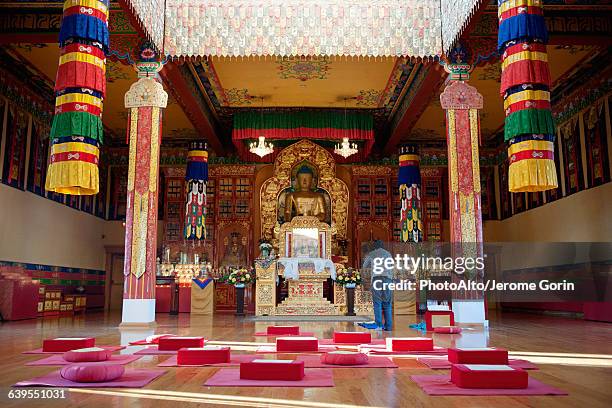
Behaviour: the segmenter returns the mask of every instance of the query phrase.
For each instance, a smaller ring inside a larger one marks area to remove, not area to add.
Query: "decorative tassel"
[[[108,21],[108,1],[88,0],[65,0],[59,41],[61,53],[55,87],[56,97],[56,106],[50,135],[51,149],[51,158],[47,174],[46,189],[58,193],[76,195],[90,195],[97,194],[99,190],[98,164],[99,160],[99,146],[103,140],[103,128],[101,117],[103,106],[102,101],[106,91],[105,68],[106,61],[105,54],[109,44]]]
[[[187,193],[186,202],[186,210],[184,236],[189,240],[202,240],[206,238],[206,230],[205,226],[206,212],[206,184],[208,180],[208,155],[206,142],[192,142],[187,156],[186,183],[186,189]]]
[[[419,158],[417,146],[413,145],[405,145],[400,147],[398,181],[401,206],[400,212],[401,232],[401,242],[421,242],[423,239],[423,227],[421,219],[421,205],[420,188],[421,182],[419,166],[420,156]]]
[[[537,192],[557,188],[557,180],[554,159],[554,137],[555,129],[551,111],[549,90],[551,81],[547,58],[546,45],[548,36],[544,20],[541,0],[499,0],[498,5],[499,28],[498,47],[502,55],[502,74],[500,92],[504,98],[505,119],[504,138],[509,144],[508,154],[509,160],[509,192]]]

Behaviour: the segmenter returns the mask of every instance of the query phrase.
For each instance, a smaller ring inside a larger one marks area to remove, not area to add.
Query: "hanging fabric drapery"
[[[58,193],[77,195],[90,195],[97,194],[99,189],[99,176],[98,172],[99,148],[103,141],[102,108],[106,88],[105,67],[106,62],[105,53],[109,46],[108,17],[109,0],[65,0],[63,8],[63,17],[59,35],[60,57],[55,86],[56,99],[55,110],[50,136],[51,154],[46,183],[46,190]]]
[[[504,99],[504,107],[506,115],[504,140],[509,144],[508,152],[509,162],[509,192],[536,192],[557,188],[557,179],[554,158],[554,137],[555,131],[550,102],[550,91],[551,81],[547,59],[546,45],[548,37],[543,15],[542,0],[498,0],[499,31],[498,47],[502,57],[501,94]]]
[[[421,181],[419,163],[420,159],[417,146],[413,145],[402,145],[399,150],[399,169],[398,180],[401,208],[400,212],[401,230],[401,242],[421,242],[423,239],[423,231],[421,201]]]
[[[197,141],[191,143],[187,157],[186,182],[186,210],[184,234],[185,238],[189,240],[202,240],[206,238],[206,229],[205,225],[206,213],[206,190],[208,178],[208,161],[207,142]]]

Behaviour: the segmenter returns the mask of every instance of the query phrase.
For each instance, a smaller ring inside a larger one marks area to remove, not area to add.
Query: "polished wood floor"
[[[27,367],[24,363],[45,357],[40,355],[24,355],[20,352],[40,347],[42,339],[63,336],[96,336],[98,344],[118,344],[122,338],[118,326],[120,315],[99,313],[76,317],[14,322],[0,324],[0,407],[35,407],[39,406],[62,407],[160,407],[217,406],[262,407],[477,407],[612,407],[612,324],[599,323],[556,317],[522,314],[500,314],[492,316],[489,331],[472,330],[464,332],[464,336],[509,349],[513,355],[529,359],[540,366],[540,371],[530,371],[531,376],[568,392],[570,396],[510,397],[428,397],[410,379],[410,375],[444,373],[423,368],[411,358],[397,359],[400,369],[334,369],[335,388],[231,388],[203,387],[204,382],[217,368],[169,368],[167,373],[143,389],[70,389],[68,400],[38,402],[8,400],[7,393],[13,383],[53,371],[58,367]],[[201,335],[218,343],[231,342],[244,351],[253,350],[255,342],[265,342],[267,338],[254,338],[253,331],[264,330],[269,323],[246,321],[227,314],[209,317],[182,315],[178,317],[158,315],[157,333],[176,333],[182,335]],[[300,326],[321,338],[330,337],[333,330],[354,330],[354,323],[300,322]],[[407,326],[414,321],[413,317],[403,316],[396,319],[394,333],[382,335],[407,336],[418,335]],[[169,356],[146,356],[127,367],[154,367]],[[436,344],[446,346],[456,343],[457,336],[435,335]]]

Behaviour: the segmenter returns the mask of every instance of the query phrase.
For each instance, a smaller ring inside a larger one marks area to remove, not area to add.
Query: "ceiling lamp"
[[[269,154],[273,153],[274,149],[272,143],[266,143],[264,134],[258,137],[258,142],[251,142],[249,146],[249,151],[259,156],[259,157],[263,157]],[[262,95],[260,98],[261,102],[260,117],[261,125],[261,129],[264,129],[263,108],[263,102],[264,98]]]
[[[350,143],[348,137],[343,137],[342,142],[335,145],[334,152],[342,157],[346,158],[358,152],[358,148],[357,143]],[[356,99],[351,97],[344,97],[344,128],[346,129],[348,128],[347,123],[347,99]]]
[[[273,153],[274,149],[272,143],[265,143],[265,136],[258,136],[258,142],[251,142],[249,151],[259,156],[259,157],[263,157],[271,153]]]
[[[345,158],[357,153],[358,149],[357,143],[353,143],[349,142],[349,137],[343,137],[341,145],[340,143],[336,144],[334,151],[337,154]]]

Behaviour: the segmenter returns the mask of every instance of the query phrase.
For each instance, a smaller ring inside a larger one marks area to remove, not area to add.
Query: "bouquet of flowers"
[[[336,272],[336,283],[343,286],[350,285],[359,285],[362,283],[362,279],[361,275],[359,271],[352,268],[339,267]]]
[[[254,280],[254,273],[250,271],[245,268],[241,268],[239,269],[234,269],[228,276],[226,282],[233,285],[246,285],[252,283]]]

